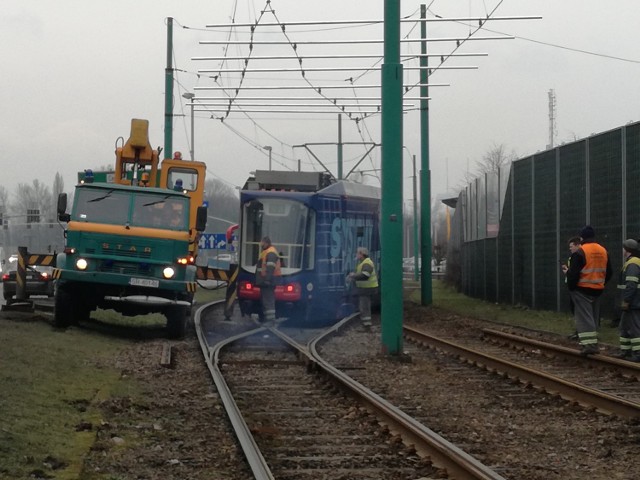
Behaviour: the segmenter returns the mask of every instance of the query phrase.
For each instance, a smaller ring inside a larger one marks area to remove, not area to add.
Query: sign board
[[[237,241],[237,236],[232,236],[232,244],[228,246],[225,233],[203,233],[200,238],[198,246],[199,248],[204,250],[209,249],[226,250],[231,251],[235,251],[236,249],[234,245]]]

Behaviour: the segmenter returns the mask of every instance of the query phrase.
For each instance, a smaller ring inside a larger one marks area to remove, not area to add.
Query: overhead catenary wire
[[[381,85],[373,84],[361,85],[345,84],[340,85],[319,85],[315,86],[301,85],[270,85],[246,86],[241,89],[245,90],[315,90],[315,91],[327,89],[379,89]],[[238,87],[231,86],[227,87],[223,86],[202,86],[198,87],[195,87],[194,90],[202,91],[207,90],[236,90]],[[426,84],[418,84],[419,86],[440,87],[451,86],[447,83],[430,83]],[[413,87],[415,84],[404,84],[403,88]]]
[[[327,54],[325,55],[302,55],[298,56],[286,55],[275,55],[251,56],[252,61],[261,60],[293,60],[338,59],[382,59],[382,56],[378,54],[340,54],[336,55]],[[235,60],[243,61],[248,60],[246,56],[229,57],[219,56],[207,56],[203,57],[191,57],[191,60],[198,61]],[[401,55],[401,59],[407,60],[418,59],[424,57],[443,57],[442,53],[428,53],[426,54],[409,54]],[[488,53],[457,53],[449,56],[456,57],[465,57],[488,56]]]
[[[318,97],[325,100],[333,108],[326,113],[336,114],[343,113],[353,120],[359,135],[363,138],[365,132],[371,139],[371,134],[368,130],[368,125],[360,121],[377,112],[362,114],[363,107],[368,107],[365,103],[366,98],[358,98],[356,92],[363,88],[380,88],[380,85],[362,86],[355,83],[354,79],[346,79],[348,84],[336,86],[329,85],[325,86],[317,85],[317,80],[312,82],[304,76],[305,71],[315,71],[304,67],[289,70],[293,72],[302,74],[302,80],[306,82],[308,86],[290,85],[289,87],[281,85],[276,86],[262,85],[264,86],[246,85],[247,74],[255,72],[260,74],[260,70],[249,66],[252,60],[266,60],[270,57],[261,57],[254,55],[256,46],[273,44],[290,45],[295,56],[282,56],[274,55],[275,59],[304,61],[311,60],[313,56],[301,54],[299,47],[303,45],[314,43],[319,45],[351,43],[354,42],[316,42],[296,41],[287,35],[287,29],[291,26],[293,22],[282,22],[278,20],[276,23],[263,21],[265,13],[270,13],[277,19],[275,12],[268,1],[265,9],[258,14],[254,23],[246,25],[251,28],[252,41],[236,40],[241,32],[239,27],[244,24],[235,23],[235,14],[233,20],[234,24],[228,24],[229,32],[226,42],[214,42],[224,46],[225,57],[202,57],[202,61],[214,58],[224,64],[230,61],[240,61],[245,62],[245,68],[232,69],[221,65],[218,69],[211,69],[210,72],[218,74],[214,76],[215,86],[209,86],[199,85],[196,89],[203,92],[209,90],[214,91],[218,90],[228,97],[224,99],[226,108],[223,119],[211,114],[211,118],[221,119],[228,129],[228,124],[224,123],[224,119],[232,112],[236,112],[248,117],[258,129],[259,123],[253,120],[250,115],[256,112],[246,108],[252,100],[239,97],[239,93],[244,90],[295,90],[310,89],[318,93]],[[358,113],[351,112],[346,108],[341,112],[342,105],[338,103],[338,98],[332,98],[326,93],[333,88],[351,88],[354,93],[353,99],[362,103],[357,105],[362,110]],[[271,25],[279,27],[286,40],[278,42],[257,42],[253,36],[258,27],[266,27]],[[231,56],[227,55],[232,46],[239,46],[248,45],[250,50],[247,56]],[[241,73],[242,75],[238,84],[229,86],[223,81],[223,77],[228,80],[228,74]],[[484,56],[488,54],[467,54],[459,53],[453,55],[449,54],[429,54],[428,57],[439,57],[444,61],[446,55],[453,57],[474,56]],[[330,22],[303,22],[299,25],[305,27],[324,23],[326,26],[339,24],[340,22],[334,21]],[[441,41],[455,41],[457,45],[466,42],[470,38],[445,37]],[[485,17],[465,17],[464,20],[484,23],[491,18]],[[363,25],[371,22],[367,21],[349,21],[344,24]],[[406,39],[403,44],[423,42],[425,39]],[[448,19],[439,18],[427,20],[440,22],[458,20],[462,18]],[[419,54],[403,56],[407,61],[420,58]],[[477,37],[474,39],[498,39],[511,38],[506,36],[496,37]],[[317,58],[339,58],[339,56],[331,55],[316,55]],[[205,74],[210,71],[198,71],[198,78],[207,78]],[[272,114],[277,113],[271,105],[270,110],[258,113]],[[380,55],[367,55],[359,58],[374,58],[381,59]],[[402,23],[412,23],[417,24],[419,20],[408,19]],[[448,82],[438,84],[431,84],[428,86],[449,86]],[[214,113],[211,109],[204,108],[198,112]],[[282,71],[282,69],[263,69],[264,72]],[[282,113],[299,113],[300,108],[295,112],[284,109]],[[433,66],[426,69],[431,72],[437,71],[437,67]],[[415,86],[408,82],[405,89]],[[287,100],[304,101],[295,99],[287,96]],[[318,110],[314,109],[310,114],[318,114]],[[359,70],[372,71],[373,67]],[[382,40],[375,40],[374,43],[382,43]],[[332,71],[325,69],[319,69],[316,71]],[[197,98],[198,102],[202,102],[203,98]],[[540,18],[538,17],[519,17],[523,18]],[[237,38],[232,41],[232,34]],[[415,69],[410,66],[405,70]],[[233,105],[233,109],[229,109],[229,105]],[[295,106],[305,108],[300,104]],[[508,17],[513,20],[517,17]],[[288,33],[293,33],[290,28]],[[428,39],[426,41],[438,41]]]
[[[335,67],[315,68],[297,67],[295,68],[250,68],[210,69],[200,69],[199,72],[204,73],[210,73],[214,72],[225,73],[260,73],[275,72],[288,73],[323,72],[346,71],[377,71],[382,69],[379,67]],[[414,67],[405,67],[404,71],[445,69],[448,70],[464,70],[477,69],[477,66],[455,66],[427,67],[418,66]]]
[[[265,27],[274,27],[285,28],[291,26],[310,26],[333,25],[367,25],[384,24],[384,19],[372,19],[368,20],[364,19],[362,20],[341,20],[319,21],[290,21],[274,23],[235,23],[205,24],[206,28],[243,28],[245,27],[254,28],[258,26]],[[523,20],[540,19],[540,16],[528,16],[516,16],[494,17],[485,16],[471,17],[437,17],[425,19],[424,20],[431,23],[435,22],[437,23],[467,21],[473,21],[484,22],[488,20],[494,21],[509,20]],[[399,23],[414,23],[421,22],[423,19],[402,18]]]
[[[252,46],[259,45],[287,45],[291,43],[286,41],[276,40],[237,40],[233,41],[217,40],[202,40],[198,43],[202,45],[248,45]],[[334,45],[357,44],[383,44],[385,39],[366,39],[364,40],[304,40],[292,42],[296,46],[305,45]],[[480,37],[435,37],[426,39],[427,42],[461,42],[470,40],[479,41],[514,39],[516,37],[509,35],[500,35],[502,36]],[[420,43],[425,41],[425,39],[401,39],[399,43]]]

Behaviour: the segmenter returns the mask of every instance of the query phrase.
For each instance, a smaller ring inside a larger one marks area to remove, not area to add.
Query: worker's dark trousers
[[[264,318],[264,322],[272,322],[276,320],[275,300],[274,287],[265,286],[261,286],[261,296]]]

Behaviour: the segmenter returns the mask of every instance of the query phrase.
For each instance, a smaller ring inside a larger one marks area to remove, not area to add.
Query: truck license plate
[[[129,281],[130,285],[147,287],[151,287],[155,288],[159,287],[159,281],[154,279],[131,278]]]

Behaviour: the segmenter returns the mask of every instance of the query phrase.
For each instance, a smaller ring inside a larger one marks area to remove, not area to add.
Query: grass
[[[44,463],[61,462],[67,466],[56,470],[55,479],[78,479],[84,453],[91,447],[94,437],[93,431],[76,431],[76,426],[82,422],[99,423],[100,416],[95,404],[97,399],[122,393],[136,387],[120,379],[120,372],[107,366],[126,342],[118,339],[100,337],[79,329],[71,329],[66,332],[56,332],[45,321],[28,322],[16,315],[11,319],[0,319],[0,398],[0,479],[27,479],[36,470],[52,473]]]
[[[83,458],[94,442],[94,431],[75,431],[80,422],[99,424],[101,416],[97,406],[102,399],[127,395],[135,398],[143,390],[130,380],[121,379],[120,371],[112,367],[120,350],[138,340],[109,336],[92,329],[71,328],[63,332],[54,330],[47,321],[33,321],[30,315],[6,312],[0,319],[0,420],[0,480],[12,480],[34,478],[38,470],[59,480],[79,479]],[[97,311],[92,316],[101,322],[134,327],[162,327],[166,322],[164,317],[157,314],[125,318],[113,311]],[[198,304],[224,298],[224,290],[212,290],[198,289],[195,297]],[[61,461],[65,466],[54,470],[45,465]]]
[[[94,432],[75,431],[80,422],[98,423],[101,418],[97,405],[101,399],[127,395],[135,398],[143,389],[131,381],[121,378],[120,371],[112,367],[119,351],[139,339],[114,338],[94,330],[72,328],[64,332],[55,331],[46,321],[28,321],[29,316],[13,314],[11,318],[0,318],[0,435],[0,480],[29,479],[32,472],[40,470],[60,480],[78,479],[84,456],[94,442]],[[442,281],[433,281],[433,306],[462,315],[527,327],[568,335],[573,332],[573,321],[569,315],[489,303],[467,297],[446,286]],[[126,322],[133,326],[162,326],[165,320],[163,316],[122,317],[114,312],[101,312],[94,315],[104,322]],[[209,290],[198,288],[195,301],[199,304],[224,298],[224,290]],[[600,339],[608,343],[617,344],[617,329],[603,326]],[[420,291],[415,282],[408,282],[404,285],[415,289],[406,295],[409,301],[420,302]],[[43,465],[51,459],[65,463],[66,467],[53,471]]]
[[[516,306],[487,302],[466,296],[460,293],[440,280],[433,280],[432,293],[434,306],[465,316],[473,317],[489,321],[502,323],[555,333],[565,336],[569,335],[575,331],[575,326],[573,318],[570,314],[566,313],[541,310],[535,310],[520,306]],[[609,321],[604,320],[599,331],[599,338],[601,342],[617,346],[619,336],[617,328],[609,326]],[[408,296],[408,300],[419,303],[421,298],[419,286],[414,282],[405,282],[405,287],[416,287]]]
[[[127,327],[156,328],[160,328],[166,326],[166,317],[158,313],[130,317],[126,317],[113,310],[98,310],[92,313],[92,318],[104,323]],[[210,290],[205,288],[198,288],[194,296],[197,305],[225,298],[225,289]]]

